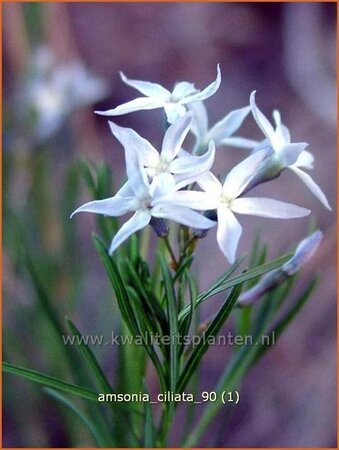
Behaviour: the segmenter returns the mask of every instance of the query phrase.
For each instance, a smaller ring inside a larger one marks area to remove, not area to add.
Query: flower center
[[[151,210],[152,208],[152,198],[150,197],[145,197],[147,198],[140,199],[140,204],[139,202],[140,209],[147,210]]]
[[[230,210],[232,206],[233,199],[228,197],[224,195],[221,195],[220,199],[220,203],[225,204],[223,205],[227,206]]]
[[[160,158],[156,166],[155,167],[155,174],[159,174],[161,173],[168,172],[169,166],[169,162],[161,159]]]

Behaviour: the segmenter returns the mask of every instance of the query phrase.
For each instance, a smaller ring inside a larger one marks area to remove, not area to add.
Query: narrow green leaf
[[[260,347],[253,345],[251,346],[245,346],[238,352],[237,352],[225,371],[222,375],[215,390],[219,395],[224,389],[231,390],[235,389],[243,377],[256,361],[266,353],[270,346],[261,345]],[[218,401],[208,405],[204,411],[202,416],[192,433],[183,442],[182,447],[192,447],[196,446],[200,438],[208,426],[222,406],[222,402]],[[310,297],[316,285],[316,279],[313,279],[295,304],[283,317],[274,328],[271,333],[271,342],[273,342],[272,337],[273,330],[275,333],[275,341],[286,328]],[[253,342],[260,342],[260,334],[253,335]]]
[[[94,170],[93,164],[88,161],[82,159],[79,163],[80,170],[83,177],[86,183],[87,187],[91,193],[93,197],[95,197],[97,192],[96,185],[93,174]]]
[[[98,394],[90,390],[90,389],[71,384],[59,379],[39,372],[35,370],[23,368],[24,367],[17,366],[7,362],[3,362],[2,365],[3,371],[12,374],[17,375],[48,387],[60,390],[77,396],[85,399],[97,402],[98,398]]]
[[[139,239],[137,234],[133,234],[130,238],[129,243],[129,259],[132,265],[132,266],[136,266],[140,257],[139,246]]]
[[[96,426],[89,417],[80,410],[77,405],[59,392],[53,389],[49,388],[44,388],[45,391],[52,397],[67,407],[77,416],[90,432],[99,446],[99,447],[103,448],[107,448],[113,446],[111,445],[116,445],[114,441],[112,442],[113,437],[108,441],[103,437],[101,431],[97,430]]]
[[[43,285],[38,275],[37,271],[31,258],[27,247],[25,250],[25,263],[37,295],[38,302],[52,325],[56,333],[58,338],[65,335],[65,329],[59,318],[58,314],[53,305],[53,301],[50,297],[47,291]],[[73,348],[66,346],[62,346],[63,351],[68,364],[72,372],[74,378],[77,383],[85,383],[85,378],[79,370],[79,363],[80,361],[76,353]]]
[[[155,431],[153,423],[153,416],[152,407],[150,403],[145,401],[144,406],[144,448],[154,448],[155,446]],[[144,388],[145,392],[149,394],[149,391],[147,386],[145,382],[144,383]]]
[[[103,163],[100,163],[96,168],[96,174],[97,178],[96,189],[98,197],[99,198],[107,198],[111,193],[113,189],[112,188],[112,173],[110,168],[107,164]]]
[[[98,384],[101,390],[106,393],[110,393],[114,392],[113,388],[110,385],[105,375],[97,361],[92,351],[88,345],[84,343],[82,339],[81,340],[82,335],[74,324],[70,319],[66,318],[67,323],[69,328],[73,335],[79,337],[79,348],[88,366],[93,373]]]
[[[239,284],[235,286],[215,317],[209,325],[198,345],[193,351],[184,368],[178,382],[178,392],[182,392],[185,388],[188,382],[195,371],[203,356],[209,348],[209,338],[217,335],[233,309],[236,302],[241,292],[242,284]]]
[[[158,299],[156,299],[152,291],[147,288],[147,284],[146,280],[141,280],[138,274],[132,265],[130,260],[127,258],[123,258],[123,264],[124,270],[129,277],[132,284],[138,294],[143,305],[145,313],[149,314],[151,323],[152,323],[154,333],[158,332],[161,334],[168,329],[168,325],[165,314],[159,304]]]
[[[188,270],[193,261],[194,257],[193,255],[187,255],[180,260],[179,265],[174,276],[173,281],[176,282],[182,275],[187,268]]]
[[[247,281],[260,276],[278,267],[279,267],[292,257],[292,253],[290,253],[267,263],[266,263],[256,268],[235,277],[228,279],[224,282],[218,282],[206,291],[199,295],[197,301],[197,305],[205,301],[211,297],[225,290],[235,286],[240,283]],[[179,314],[179,320],[181,320],[188,314],[190,309],[190,304]]]
[[[192,323],[194,313],[196,309],[197,299],[198,294],[197,287],[195,281],[190,273],[190,272],[187,268],[185,271],[185,277],[188,283],[189,299],[190,309],[189,313],[180,324],[180,335],[184,336],[188,334],[190,327]],[[181,350],[184,351],[184,345]]]
[[[170,339],[170,389],[172,392],[176,392],[176,388],[178,373],[178,344],[177,340],[178,332],[178,317],[175,292],[172,277],[163,254],[160,254],[160,261],[162,272],[164,284],[165,299],[166,303],[169,323]]]
[[[130,286],[126,286],[126,290],[131,301],[131,307],[133,308],[135,317],[137,317],[138,329],[143,333],[144,337],[146,333],[157,333],[157,328],[156,328],[149,311],[145,310],[144,305],[140,297],[140,295],[134,287]]]
[[[209,290],[205,293],[201,294],[198,300],[199,302],[204,301],[208,298],[221,292],[230,287],[232,287],[239,283],[242,283],[251,279],[259,277],[264,274],[279,267],[292,257],[292,253],[280,257],[270,262],[248,271],[237,276],[227,280],[227,281],[211,291]]]
[[[132,308],[131,309],[129,298],[122,279],[117,267],[113,259],[108,255],[106,246],[98,236],[93,232],[92,237],[94,244],[105,267],[110,280],[117,299],[118,305],[123,319],[127,325],[132,335],[138,334],[138,326]]]
[[[140,304],[140,300],[137,294],[133,288],[127,287],[130,297],[131,301],[131,305],[135,305],[138,309],[138,314],[136,314],[139,320],[137,322],[137,331],[136,335],[140,336],[142,340],[144,348],[149,356],[155,367],[157,371],[161,388],[165,391],[167,388],[164,371],[158,356],[153,347],[147,338],[147,328],[143,325],[147,324],[147,316],[145,321],[145,315]],[[142,318],[144,322],[140,321]]]

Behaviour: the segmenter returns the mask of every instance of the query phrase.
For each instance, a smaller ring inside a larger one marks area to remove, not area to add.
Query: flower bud
[[[168,236],[169,232],[169,228],[166,223],[164,219],[152,217],[150,223],[154,231],[159,238],[164,238]]]
[[[317,249],[323,237],[323,233],[319,230],[318,230],[300,242],[295,252],[294,256],[280,268],[289,276],[294,274],[309,260],[310,260]]]
[[[290,277],[296,273],[306,262],[312,258],[321,241],[323,236],[322,232],[318,230],[300,242],[296,249],[294,256],[279,268],[272,271],[263,276],[257,285],[240,295],[237,305],[243,307],[252,304],[262,297],[263,295],[279,286]]]

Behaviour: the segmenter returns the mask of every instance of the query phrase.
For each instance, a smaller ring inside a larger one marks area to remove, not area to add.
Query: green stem
[[[176,270],[178,266],[178,264],[176,260],[176,258],[170,243],[168,237],[164,237],[163,239],[166,247],[170,255],[171,259],[171,265],[174,270]]]
[[[223,391],[227,390],[228,392],[236,389],[242,379],[251,366],[253,359],[255,358],[257,347],[255,346],[250,347],[246,346],[240,351],[236,353],[234,358],[227,369],[221,377],[215,390],[217,394],[218,401],[209,404],[204,411],[200,420],[196,426],[184,442],[183,442],[181,447],[192,447],[196,446],[206,429],[223,405],[221,398]],[[257,339],[258,335],[254,337]]]
[[[148,258],[148,253],[150,241],[151,232],[151,228],[152,227],[148,226],[143,229],[141,237],[140,251],[140,255],[146,262]]]
[[[175,407],[170,403],[166,403],[164,406],[165,409],[164,409],[159,430],[159,441],[160,447],[165,448],[167,447],[168,439],[168,435],[169,433],[173,415]]]

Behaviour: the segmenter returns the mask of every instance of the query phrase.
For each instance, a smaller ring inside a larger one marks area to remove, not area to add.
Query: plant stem
[[[143,258],[141,259],[147,260],[150,240],[151,231],[151,227],[148,226],[143,229],[141,237],[140,252],[140,256]]]
[[[174,405],[170,403],[166,403],[164,406],[164,409],[159,429],[159,441],[160,445],[163,449],[167,447],[168,440],[168,436],[170,429],[171,424],[174,411]]]
[[[172,248],[169,241],[168,237],[164,237],[163,239],[165,243],[167,249],[171,257],[171,265],[174,270],[177,270],[178,264],[176,260],[176,258]]]
[[[254,357],[256,348],[247,346],[237,353],[227,369],[221,377],[215,390],[217,393],[218,401],[209,404],[204,411],[200,420],[192,432],[182,444],[181,447],[195,447],[201,437],[210,423],[223,405],[221,401],[221,396],[224,390],[231,391],[236,388],[250,367]]]

